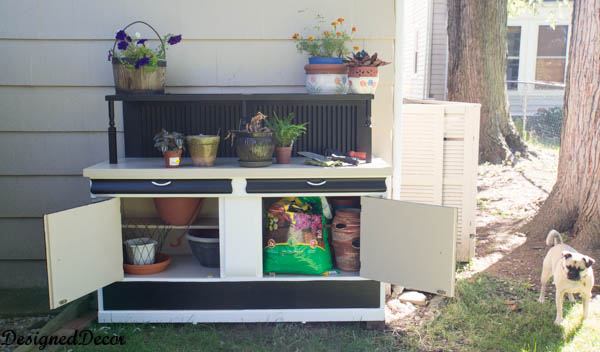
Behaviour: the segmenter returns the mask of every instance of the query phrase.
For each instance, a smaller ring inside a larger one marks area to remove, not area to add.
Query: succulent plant
[[[262,114],[261,112],[257,112],[255,116],[251,118],[251,122],[245,126],[245,130],[244,131],[252,133],[269,132],[270,132],[270,128],[263,126],[263,123],[266,121],[267,115]]]
[[[352,57],[348,57],[343,60],[349,67],[362,66],[377,67],[387,65],[391,63],[379,59],[377,53],[370,55],[364,50],[362,50],[352,54]]]
[[[176,152],[181,149],[185,149],[184,144],[184,138],[183,134],[176,132],[169,133],[164,128],[153,137],[153,139],[155,142],[154,147],[160,150],[163,154],[169,150]]]
[[[246,123],[244,129],[238,130],[230,130],[224,140],[231,139],[231,145],[235,144],[234,143],[235,135],[238,133],[268,133],[272,131],[269,128],[264,126],[265,119],[267,118],[267,115],[262,114],[261,112],[257,112],[257,114],[253,117],[251,119],[250,123]]]

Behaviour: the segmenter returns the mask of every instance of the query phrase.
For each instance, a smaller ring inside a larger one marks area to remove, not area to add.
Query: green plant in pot
[[[348,68],[343,62],[343,57],[351,53],[347,46],[352,41],[352,37],[356,31],[356,26],[352,27],[351,31],[347,31],[344,27],[345,19],[341,16],[326,26],[326,21],[324,17],[318,14],[316,17],[317,24],[312,27],[305,28],[306,36],[296,33],[291,37],[296,41],[296,46],[299,52],[303,52],[309,54],[309,64],[305,66],[306,78],[306,87],[309,94],[346,94],[348,90]]]
[[[240,165],[248,167],[260,167],[272,165],[273,152],[275,147],[275,139],[272,132],[269,128],[264,126],[264,122],[267,116],[259,112],[244,126],[244,129],[236,130],[230,130],[225,139],[231,139],[231,143],[235,146],[236,153],[240,160]]]
[[[185,147],[183,142],[185,141],[184,137],[181,133],[175,132],[170,133],[163,129],[153,137],[154,142],[155,142],[154,146],[163,153],[166,168],[176,168],[180,166],[182,153]]]
[[[390,64],[390,62],[383,61],[379,58],[377,53],[370,55],[364,50],[358,52],[358,47],[354,47],[357,51],[343,61],[348,65],[349,69],[348,73],[350,89],[351,92],[357,94],[374,94],[378,84],[379,76],[378,67]]]
[[[265,120],[266,126],[274,133],[276,144],[275,152],[276,151],[277,164],[289,164],[290,162],[293,144],[295,140],[306,132],[306,125],[309,123],[293,124],[292,121],[295,117],[295,113],[290,113],[286,116],[280,119],[277,114],[273,111],[273,117]]]

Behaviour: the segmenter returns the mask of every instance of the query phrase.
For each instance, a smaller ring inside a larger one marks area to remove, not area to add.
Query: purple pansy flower
[[[141,39],[137,41],[137,42],[138,45],[143,44],[141,45],[146,44],[144,43],[148,40],[146,39]]]
[[[126,38],[125,38],[127,42],[132,42],[132,38],[130,36],[126,36]]]
[[[118,31],[115,38],[118,40],[125,40],[127,36],[125,31],[123,30],[119,30],[121,31]]]
[[[129,44],[125,41],[120,41],[118,44],[118,49],[121,50],[126,50]]]
[[[143,57],[136,61],[135,66],[136,69],[138,69],[143,66],[148,65],[149,65],[150,61],[150,59],[146,57]]]
[[[172,45],[176,44],[180,42],[182,38],[181,33],[180,35],[174,36],[169,37],[168,42],[168,44]]]
[[[112,53],[109,49],[108,60],[109,61],[111,61],[112,55]]]

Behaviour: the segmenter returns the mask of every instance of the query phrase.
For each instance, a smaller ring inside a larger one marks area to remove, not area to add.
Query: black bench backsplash
[[[371,96],[356,95],[354,99],[350,96],[337,97],[332,95],[330,100],[324,100],[323,96],[293,95],[291,100],[285,101],[286,94],[261,95],[264,100],[253,100],[251,95],[233,95],[231,100],[220,99],[211,101],[200,95],[190,95],[191,99],[195,97],[203,98],[195,101],[168,100],[169,95],[157,96],[157,101],[146,100],[142,101],[123,100],[123,110],[125,133],[125,157],[161,157],[160,152],[154,147],[153,136],[163,128],[169,131],[176,131],[187,135],[220,133],[221,139],[217,157],[235,157],[235,151],[230,140],[224,140],[229,130],[238,129],[250,117],[259,111],[269,116],[276,112],[280,118],[291,112],[295,113],[294,123],[308,122],[307,132],[294,143],[293,149],[294,157],[298,151],[308,151],[324,155],[326,149],[330,148],[341,152],[356,151],[366,152],[369,162],[371,158],[371,129],[370,124]],[[190,156],[187,150],[184,156]],[[267,98],[273,96],[273,101]]]

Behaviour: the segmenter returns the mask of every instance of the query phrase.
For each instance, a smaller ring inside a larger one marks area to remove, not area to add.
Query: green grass
[[[457,282],[456,297],[447,301],[436,318],[422,326],[415,325],[411,331],[406,332],[365,330],[359,323],[323,323],[301,324],[293,323],[255,324],[95,324],[91,328],[96,336],[124,336],[126,346],[73,346],[72,351],[163,351],[167,350],[188,351],[413,351],[524,351],[529,352],[552,351],[567,351],[571,352],[600,351],[600,298],[592,302],[589,318],[582,322],[582,309],[580,301],[565,303],[564,322],[559,326],[554,326],[555,310],[554,300],[549,295],[544,305],[537,302],[538,292],[531,289],[530,284],[496,278],[482,274]]]
[[[125,337],[126,344],[122,346],[72,346],[73,351],[165,351],[169,350],[186,351],[342,351],[411,351],[416,349],[403,345],[401,338],[396,334],[365,330],[357,323],[316,323],[310,324],[288,323],[278,323],[276,324],[200,324],[196,325],[186,324],[96,324],[91,328],[97,336],[118,334]]]
[[[457,296],[444,309],[437,319],[416,331],[421,336],[419,341],[412,344],[429,350],[462,351],[600,351],[600,304],[595,301],[589,318],[582,325],[582,309],[580,301],[565,304],[565,320],[561,326],[554,326],[555,310],[554,300],[548,297],[544,305],[537,302],[538,293],[531,290],[528,284],[503,280],[484,275],[479,275],[474,278],[460,281],[457,285]]]

